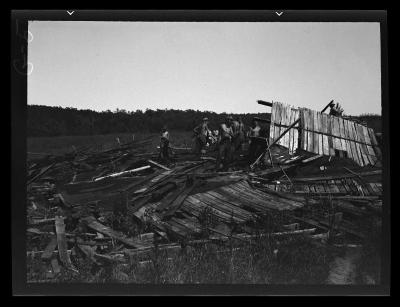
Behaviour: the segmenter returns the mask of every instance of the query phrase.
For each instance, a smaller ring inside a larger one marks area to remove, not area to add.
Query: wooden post
[[[272,107],[273,103],[272,102],[268,102],[261,100],[257,100],[258,104],[264,105],[267,106]]]
[[[57,216],[55,218],[55,223],[57,239],[58,248],[60,259],[63,263],[65,266],[70,267],[71,266],[71,262],[67,251],[68,250],[65,232],[65,226],[63,217]]]

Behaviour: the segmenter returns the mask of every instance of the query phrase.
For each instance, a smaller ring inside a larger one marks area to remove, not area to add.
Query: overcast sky
[[[28,24],[34,39],[29,43],[28,59],[33,65],[33,70],[28,79],[28,104],[70,107],[81,109],[106,110],[125,109],[129,111],[152,109],[193,109],[232,113],[271,112],[269,108],[257,104],[256,100],[278,101],[297,106],[320,110],[332,99],[342,104],[346,114],[357,115],[361,113],[381,113],[380,31],[378,23],[277,23],[259,22],[255,23],[231,22],[220,23],[202,22],[142,22],[34,21]]]

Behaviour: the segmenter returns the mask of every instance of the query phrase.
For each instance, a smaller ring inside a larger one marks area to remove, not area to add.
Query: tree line
[[[223,122],[228,114],[194,110],[176,110],[172,109],[162,110],[158,109],[154,110],[149,109],[145,110],[129,111],[118,109],[114,111],[109,110],[100,112],[89,110],[79,110],[75,108],[67,108],[36,105],[28,105],[27,137],[52,136],[77,135],[91,135],[115,133],[158,132],[166,125],[169,130],[182,131],[192,131],[195,126],[199,125],[204,117],[209,118],[209,125],[211,129],[217,129],[218,125]],[[269,119],[270,113],[248,113],[246,114],[229,114],[235,117],[240,116],[246,125],[250,125],[253,117],[256,116]]]
[[[228,114],[194,110],[181,110],[167,109],[127,111],[118,109],[114,111],[109,110],[100,112],[89,110],[79,110],[75,108],[67,108],[36,105],[27,105],[27,137],[33,137],[78,135],[92,135],[116,133],[155,132],[159,132],[165,124],[169,130],[182,131],[192,131],[195,126],[201,123],[203,117],[209,118],[209,125],[211,129],[217,129],[218,125],[223,122]],[[368,125],[377,132],[381,132],[380,125],[380,115],[367,114],[362,116],[362,120],[366,121]],[[240,116],[245,125],[250,125],[253,117],[257,116],[261,118],[270,119],[270,113],[247,113],[245,114],[229,114],[235,117]]]

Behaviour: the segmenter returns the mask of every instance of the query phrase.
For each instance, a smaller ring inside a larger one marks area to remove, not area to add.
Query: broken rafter
[[[149,163],[154,165],[165,170],[170,171],[171,171],[171,169],[154,161],[152,160],[148,160]]]
[[[148,169],[151,167],[148,165],[141,167],[131,170],[115,173],[105,176],[97,178],[93,181],[97,181],[102,180],[106,178],[118,177],[119,176],[126,174],[137,172]]]

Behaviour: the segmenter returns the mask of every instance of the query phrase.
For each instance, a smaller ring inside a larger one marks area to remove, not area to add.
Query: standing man
[[[196,126],[193,131],[194,131],[195,137],[195,152],[200,155],[205,153],[205,149],[204,149],[207,143],[207,139],[209,130],[208,125],[208,119],[209,118],[205,117],[200,125]]]
[[[169,133],[166,126],[164,126],[161,133],[160,142],[160,157],[162,161],[168,162],[169,160]]]
[[[218,171],[220,167],[221,161],[222,159],[223,166],[223,170],[227,170],[231,161],[232,151],[232,141],[233,135],[232,124],[233,120],[232,116],[227,116],[225,123],[220,124],[220,138],[218,146],[218,152],[216,162],[216,170]]]
[[[242,121],[240,116],[238,116],[236,120],[233,121],[233,128],[234,138],[233,142],[234,150],[236,151],[240,150],[241,146],[244,141],[244,125]]]
[[[252,126],[250,127],[248,135],[250,140],[249,152],[248,154],[249,162],[250,164],[254,162],[257,157],[257,155],[259,152],[262,145],[261,140],[257,138],[260,137],[260,132],[261,128],[259,125],[258,121],[255,119],[253,119],[252,124]]]

